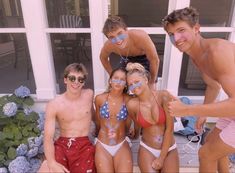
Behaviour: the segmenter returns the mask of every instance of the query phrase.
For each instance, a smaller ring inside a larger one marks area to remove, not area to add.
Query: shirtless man
[[[66,85],[66,91],[62,94],[53,100],[49,102],[46,108],[45,133],[44,136],[44,147],[47,163],[44,163],[40,171],[38,172],[47,172],[49,167],[50,172],[56,172],[87,173],[91,173],[95,172],[94,158],[94,154],[95,150],[88,138],[89,131],[92,115],[93,91],[90,89],[83,89],[84,84],[87,76],[87,72],[85,68],[82,64],[74,63],[66,67],[64,73],[64,82]],[[53,139],[55,131],[56,121],[58,122],[60,132],[60,136],[54,143]]]
[[[109,59],[109,55],[112,53],[119,55],[121,59],[120,64],[121,67],[125,68],[128,62],[137,62],[143,65],[150,73],[150,85],[153,89],[157,79],[157,75],[159,66],[159,58],[154,44],[149,36],[145,31],[141,30],[132,29],[127,31],[127,27],[122,18],[117,16],[113,16],[108,18],[105,23],[103,29],[104,35],[109,39],[105,43],[101,51],[100,55],[100,59],[105,69],[110,75],[112,71],[112,67],[111,67]]]
[[[205,95],[204,104],[200,105],[185,105],[177,99],[169,103],[168,107],[170,115],[175,116],[197,115],[201,117],[197,124],[197,129],[201,128],[206,119],[207,116],[214,117],[220,117],[216,125],[216,126],[208,137],[206,143],[199,149],[200,172],[216,172],[217,169],[220,172],[229,172],[226,157],[228,155],[235,152],[235,44],[232,43],[226,40],[213,38],[214,39],[209,39],[203,38],[200,34],[199,15],[195,8],[186,8],[174,11],[163,19],[164,28],[168,34],[173,44],[182,52],[187,53],[202,74],[204,80],[207,85]],[[215,101],[221,86],[228,96],[228,98],[222,101],[216,102]]]

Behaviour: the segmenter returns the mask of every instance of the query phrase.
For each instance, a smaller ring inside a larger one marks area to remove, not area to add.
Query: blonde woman
[[[161,91],[151,90],[149,87],[149,74],[140,63],[128,63],[126,68],[128,72],[127,73],[127,79],[129,90],[137,96],[130,100],[127,105],[129,114],[133,119],[136,122],[142,127],[142,133],[138,157],[138,164],[141,172],[175,172],[173,173],[179,172],[179,161],[178,154],[175,141],[173,134],[173,117],[169,116],[166,110],[167,104],[173,97],[166,91]]]

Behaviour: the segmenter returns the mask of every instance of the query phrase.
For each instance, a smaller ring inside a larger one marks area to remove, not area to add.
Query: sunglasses
[[[123,33],[121,34],[120,34],[113,38],[110,38],[111,42],[114,44],[119,42],[120,41],[124,40],[127,36],[127,35]]]
[[[73,84],[77,79],[78,82],[82,84],[83,83],[85,82],[86,78],[84,77],[78,77],[71,75],[66,77],[70,80],[68,81],[71,81]]]

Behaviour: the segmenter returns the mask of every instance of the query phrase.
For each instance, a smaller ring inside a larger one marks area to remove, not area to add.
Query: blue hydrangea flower
[[[18,156],[17,158],[10,162],[10,163],[8,168],[10,172],[11,173],[25,173],[29,172],[30,168],[31,168],[30,165],[30,164],[24,156]]]
[[[27,139],[28,143],[29,149],[33,149],[32,148],[36,147],[35,142],[34,141],[35,137],[30,137]]]
[[[32,158],[32,160],[31,158],[29,162],[31,166],[31,167],[30,171],[28,171],[34,173],[35,172],[36,173],[39,169],[42,163],[43,162],[39,159]]]
[[[230,163],[231,161],[234,165],[235,163],[235,154],[231,154],[229,157]]]
[[[8,116],[9,117],[14,116],[16,113],[18,108],[16,104],[17,103],[11,102],[7,103],[3,106],[3,111],[4,115]]]
[[[30,159],[38,154],[38,147],[33,147],[35,148],[30,149],[27,153],[26,155],[28,159]]]
[[[30,115],[30,114],[32,111],[32,109],[28,107],[25,107],[24,110],[25,115]]]
[[[26,155],[26,154],[28,150],[28,146],[25,144],[20,144],[17,148],[16,150],[17,156],[22,156]]]
[[[20,87],[16,89],[14,93],[17,97],[24,98],[29,96],[30,94],[30,90],[26,87],[24,86],[20,86]]]
[[[3,167],[0,168],[0,173],[8,173],[8,172],[7,168]]]
[[[39,147],[43,142],[43,135],[38,136],[40,137],[35,137],[34,142],[35,142],[35,146]]]
[[[44,145],[41,145],[38,150],[39,155],[40,154],[43,154],[44,152]]]
[[[39,113],[38,112],[39,118],[37,121],[38,125],[37,126],[40,131],[43,131],[44,129],[45,115],[45,113],[41,113],[43,112]]]

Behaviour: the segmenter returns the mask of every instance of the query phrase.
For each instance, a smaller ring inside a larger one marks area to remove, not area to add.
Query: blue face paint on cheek
[[[112,79],[111,82],[114,83],[121,85],[123,85],[123,86],[127,83],[123,80],[115,79]]]
[[[127,35],[125,34],[120,34],[115,37],[111,39],[111,42],[114,44],[125,39],[126,37],[127,39]]]
[[[174,35],[169,35],[170,40],[173,45],[175,45],[175,39]]]
[[[142,86],[142,82],[140,81],[136,83],[129,86],[129,91],[132,91],[136,88]]]

